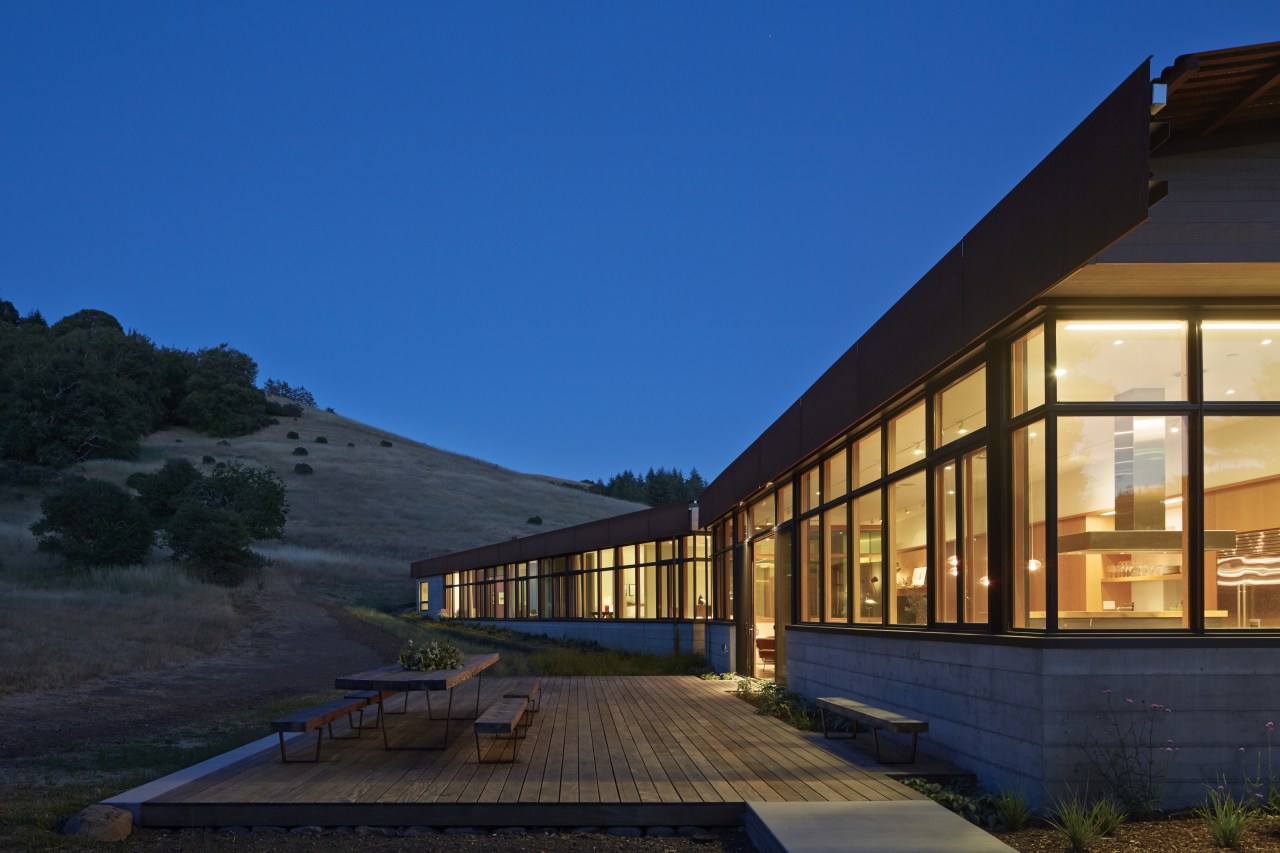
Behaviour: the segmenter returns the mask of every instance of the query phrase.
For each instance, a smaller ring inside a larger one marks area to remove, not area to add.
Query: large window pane
[[[830,501],[847,493],[848,489],[847,466],[847,453],[841,450],[825,460],[823,464],[824,487],[823,501]]]
[[[935,437],[938,445],[943,445],[960,438],[986,425],[986,368],[979,368],[948,387],[938,394],[935,413]]]
[[[924,625],[927,620],[926,595],[928,580],[926,549],[927,536],[926,483],[924,471],[889,485],[893,574],[893,595],[890,610],[890,623]]]
[[[800,484],[801,512],[804,513],[821,505],[822,501],[820,485],[819,467],[815,465],[801,475]]]
[[[1057,322],[1057,358],[1054,371],[1058,401],[1128,402],[1186,400],[1186,323],[1181,321],[1073,321]]]
[[[800,620],[804,622],[816,622],[820,620],[820,589],[822,562],[821,557],[821,528],[819,515],[800,521],[799,548]]]
[[[877,429],[856,441],[853,446],[854,451],[853,466],[855,488],[866,486],[882,477],[881,440],[881,431]]]
[[[989,622],[989,603],[987,495],[986,449],[965,456],[962,471],[962,510],[964,518],[964,535],[961,562],[964,597],[964,620],[969,623]]]
[[[794,514],[793,495],[793,487],[789,481],[777,489],[777,513],[778,523],[783,523],[793,518]]]
[[[1229,321],[1207,321],[1202,324],[1203,390],[1205,400],[1235,402],[1280,400],[1280,339],[1280,321]]]
[[[936,503],[935,514],[935,620],[943,622],[957,622],[958,617],[956,600],[960,570],[957,535],[957,476],[954,463],[949,463],[936,471],[935,497]]]
[[[1014,560],[1009,572],[1013,588],[1013,626],[1021,628],[1045,628],[1046,592],[1046,542],[1045,531],[1046,509],[1046,485],[1045,430],[1043,422],[1038,422],[1014,432],[1012,443]]]
[[[842,505],[826,512],[824,525],[825,541],[826,586],[825,593],[825,622],[848,622],[849,571],[848,552],[848,504]]]
[[[1206,627],[1273,629],[1280,626],[1280,419],[1255,417],[1206,417],[1204,426],[1205,612]]]
[[[1186,627],[1186,572],[1185,502],[1186,480],[1185,422],[1183,418],[1141,415],[1059,418],[1058,423],[1057,493],[1058,505],[1058,624],[1061,628],[1119,630]]]
[[[752,529],[752,535],[762,533],[773,527],[775,523],[775,500],[773,494],[769,494],[751,505],[749,523]]]
[[[856,536],[856,562],[854,600],[855,621],[862,623],[879,624],[883,621],[882,613],[885,589],[882,559],[882,537],[881,492],[877,490],[857,498],[853,503],[853,526]]]
[[[923,459],[927,450],[925,443],[925,406],[923,401],[892,420],[889,425],[889,441],[891,457],[891,472],[899,470]]]
[[[1012,403],[1014,415],[1022,414],[1044,404],[1047,377],[1045,364],[1044,331],[1041,325],[1014,342],[1012,349],[1012,374],[1013,396]]]

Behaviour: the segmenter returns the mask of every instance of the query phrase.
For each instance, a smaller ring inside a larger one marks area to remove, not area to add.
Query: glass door
[[[756,539],[751,545],[752,619],[749,629],[753,640],[752,669],[751,674],[760,678],[777,678],[776,658],[778,653],[777,642],[776,596],[777,585],[776,560],[776,540],[773,534]]]

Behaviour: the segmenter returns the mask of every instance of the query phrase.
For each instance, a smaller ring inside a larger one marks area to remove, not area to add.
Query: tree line
[[[607,482],[599,479],[589,485],[587,490],[593,493],[653,506],[697,500],[707,484],[695,468],[691,469],[687,478],[677,467],[670,470],[663,468],[651,469],[642,477],[628,469],[612,476]]]
[[[137,458],[140,438],[165,426],[184,426],[215,437],[246,435],[274,422],[273,416],[301,415],[300,404],[271,402],[256,384],[258,367],[251,357],[224,344],[194,352],[158,346],[138,331],[125,331],[117,319],[106,312],[90,309],[78,311],[51,325],[35,310],[23,317],[12,303],[0,299],[0,460],[57,469],[91,458]]]

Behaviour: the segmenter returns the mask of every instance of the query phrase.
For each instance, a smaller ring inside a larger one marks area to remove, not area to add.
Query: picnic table
[[[427,671],[405,670],[397,664],[337,678],[334,684],[338,689],[385,692],[402,692],[421,691],[427,693],[427,719],[432,720],[444,719],[444,737],[438,744],[391,747],[389,743],[386,730],[386,713],[379,714],[385,749],[420,749],[437,750],[444,749],[448,745],[454,689],[473,678],[476,684],[476,697],[475,714],[461,719],[476,719],[480,713],[481,680],[484,671],[496,663],[500,657],[497,653],[467,655],[458,669]],[[431,693],[445,691],[448,697],[443,718],[436,717],[431,706]]]

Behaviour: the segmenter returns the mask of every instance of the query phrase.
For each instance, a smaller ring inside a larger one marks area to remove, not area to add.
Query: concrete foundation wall
[[[537,620],[466,620],[470,623],[486,625],[513,631],[562,639],[594,641],[603,646],[628,651],[640,651],[658,654],[670,654],[676,652],[708,654],[708,636],[718,636],[729,626],[687,621],[633,622],[611,620],[571,621]],[[722,671],[710,659],[707,665]],[[725,641],[717,641],[716,650]]]
[[[788,688],[808,697],[847,696],[929,721],[930,731],[921,738],[921,748],[975,772],[990,790],[1023,788],[1034,803],[1044,803],[1063,792],[1063,783],[1096,791],[1102,786],[1096,770],[1091,768],[1087,747],[1116,718],[1126,725],[1135,713],[1151,721],[1150,736],[1141,737],[1138,759],[1154,758],[1156,768],[1169,767],[1163,805],[1184,806],[1202,802],[1206,787],[1221,775],[1238,784],[1246,770],[1253,775],[1260,749],[1266,773],[1266,723],[1280,717],[1280,676],[1269,663],[1276,652],[1265,649],[1049,649],[934,640],[915,634],[898,639],[848,632],[818,632],[789,628],[787,646]],[[1174,710],[1134,712],[1154,703]],[[1176,754],[1160,751],[1168,739],[1178,748]],[[1108,715],[1108,698],[1119,716]]]

